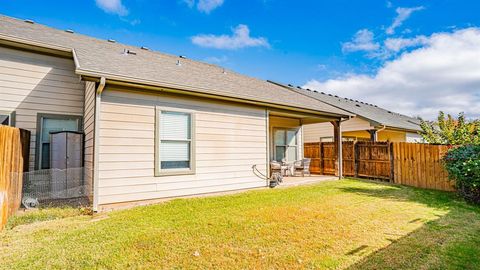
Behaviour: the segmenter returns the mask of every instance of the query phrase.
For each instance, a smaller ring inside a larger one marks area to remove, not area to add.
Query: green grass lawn
[[[308,186],[251,191],[234,195],[192,199],[178,199],[162,204],[90,216],[76,216],[15,226],[0,232],[0,269],[82,269],[86,268],[115,269],[137,268],[146,269],[425,269],[480,269],[480,208],[467,205],[452,194],[357,180],[344,180],[321,183]]]

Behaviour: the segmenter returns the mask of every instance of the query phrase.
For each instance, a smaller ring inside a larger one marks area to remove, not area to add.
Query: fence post
[[[358,165],[359,157],[359,147],[357,143],[357,141],[355,141],[354,144],[354,162],[354,175],[357,179],[358,177],[358,169],[359,163]]]
[[[319,172],[322,176],[324,173],[323,165],[322,148],[322,142],[319,142],[318,145],[318,149],[319,165]]]
[[[390,182],[394,182],[394,175],[395,171],[394,166],[394,151],[393,144],[391,141],[389,144],[389,149],[390,167],[391,171],[390,172]]]

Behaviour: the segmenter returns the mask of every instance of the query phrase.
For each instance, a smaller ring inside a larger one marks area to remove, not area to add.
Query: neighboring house
[[[100,210],[113,205],[178,196],[252,188],[266,186],[268,182],[253,175],[252,165],[256,165],[264,173],[268,173],[270,160],[277,159],[297,160],[303,157],[302,125],[325,122],[338,122],[352,116],[348,112],[299,93],[287,91],[282,87],[260,80],[241,75],[223,68],[149,50],[117,43],[112,40],[102,40],[51,28],[31,22],[0,16],[0,113],[2,122],[31,131],[30,170],[49,169],[49,132],[64,130],[85,132],[84,154],[85,181],[91,186],[94,210]]]
[[[422,136],[417,132],[421,131],[419,119],[413,118],[381,108],[376,105],[325,93],[297,87],[287,86],[272,82],[273,83],[287,88],[296,93],[300,93],[313,98],[340,109],[350,112],[356,116],[342,123],[341,126],[343,140],[361,140],[380,141],[403,142],[422,142]],[[305,142],[333,141],[334,131],[331,123],[317,123],[319,124],[305,125],[303,128]]]

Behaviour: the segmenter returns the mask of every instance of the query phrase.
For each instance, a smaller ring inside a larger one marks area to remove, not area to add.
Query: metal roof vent
[[[148,47],[142,46],[141,49],[149,51],[147,50],[150,50]]]
[[[30,24],[34,24],[35,22],[33,20],[27,19],[23,21]]]
[[[124,49],[124,50],[123,54],[126,55],[136,55],[137,53],[135,51],[127,49]]]
[[[70,29],[66,29],[65,32],[73,34],[74,32],[74,31]]]
[[[108,39],[107,41],[111,43],[116,43],[116,40],[112,39]]]

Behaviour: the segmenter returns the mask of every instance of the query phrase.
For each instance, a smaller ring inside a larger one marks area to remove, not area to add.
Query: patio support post
[[[341,121],[333,121],[331,122],[334,128],[334,139],[335,151],[337,154],[337,158],[335,162],[336,171],[336,175],[340,178],[339,179],[343,178],[343,163],[342,140]]]
[[[376,142],[377,140],[377,130],[375,129],[371,130],[368,130],[368,131],[370,134],[370,139],[372,142]]]

